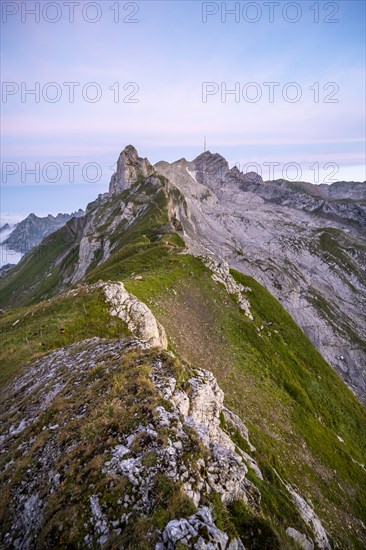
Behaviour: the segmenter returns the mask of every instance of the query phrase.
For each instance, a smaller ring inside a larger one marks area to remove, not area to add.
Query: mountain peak
[[[151,175],[154,171],[153,167],[147,159],[139,157],[138,153],[135,147],[131,145],[127,145],[122,151],[117,162],[117,169],[111,179],[109,187],[109,193],[112,194],[122,192],[130,187],[137,181],[140,176],[145,178]]]
[[[127,158],[138,158],[138,154],[137,149],[132,145],[130,144],[126,146],[121,153],[121,155],[123,155]]]
[[[205,151],[196,157],[193,162],[195,163],[206,162],[213,162],[220,160],[226,162],[227,162],[225,158],[221,155],[218,153],[212,153],[208,150],[209,151]]]
[[[219,184],[225,179],[225,175],[229,172],[229,165],[226,159],[221,155],[216,153],[214,154],[209,151],[205,151],[198,156],[193,162],[197,175],[197,179],[200,183],[207,184],[214,187]]]

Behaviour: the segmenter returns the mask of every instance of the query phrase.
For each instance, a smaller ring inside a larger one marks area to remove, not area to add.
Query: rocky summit
[[[79,548],[179,550],[363,549],[366,545],[366,491],[365,262],[366,183],[338,182],[328,186],[282,180],[266,181],[253,172],[242,173],[219,155],[206,151],[192,161],[150,163],[129,144],[120,155],[107,192],[46,236],[14,267],[9,267],[1,277],[0,474],[2,501],[0,509],[0,544],[2,548]]]

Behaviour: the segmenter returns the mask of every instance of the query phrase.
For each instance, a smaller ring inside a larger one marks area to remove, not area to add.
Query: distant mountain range
[[[49,215],[45,217],[39,217],[32,213],[26,218],[17,224],[15,228],[4,242],[8,248],[17,252],[28,253],[36,246],[47,236],[61,227],[73,217],[80,217],[85,213],[80,208],[78,211],[71,214],[60,213],[55,216]],[[0,230],[1,231],[9,228],[9,224],[5,224]]]
[[[11,230],[11,225],[10,227],[9,223],[5,223],[0,229],[0,233],[2,233],[9,230],[10,228]]]

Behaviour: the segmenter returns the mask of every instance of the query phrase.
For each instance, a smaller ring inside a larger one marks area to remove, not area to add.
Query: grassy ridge
[[[257,458],[267,480],[262,484],[263,506],[274,521],[287,525],[291,514],[283,502],[283,491],[273,473],[273,467],[304,496],[312,501],[336,543],[361,548],[361,530],[358,520],[366,515],[366,473],[358,463],[364,463],[366,454],[365,410],[275,298],[253,279],[235,271],[231,272],[237,281],[253,289],[248,294],[255,322],[250,322],[222,286],[213,281],[209,272],[199,259],[176,253],[180,250],[168,247],[163,243],[138,240],[125,249],[123,254],[110,260],[89,274],[90,281],[100,278],[123,280],[127,288],[150,306],[167,331],[173,350],[186,360],[213,371],[225,393],[227,404],[249,424],[252,437],[257,448]],[[131,280],[130,273],[141,274],[143,280]],[[292,526],[296,526],[296,513],[292,513],[293,521]]]
[[[42,302],[35,306],[27,308],[21,308],[7,312],[0,317],[1,346],[0,351],[0,385],[8,380],[26,363],[48,353],[53,350],[92,336],[118,338],[126,336],[128,332],[127,327],[119,318],[110,316],[108,306],[103,300],[101,290],[95,289],[91,294],[81,289],[76,296],[62,295],[46,302]],[[65,332],[61,333],[59,328],[63,328]]]

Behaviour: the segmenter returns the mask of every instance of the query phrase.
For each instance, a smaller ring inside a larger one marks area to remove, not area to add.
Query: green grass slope
[[[151,243],[160,240],[168,245],[184,244],[179,235],[170,236],[174,223],[179,228],[179,222],[169,212],[170,205],[179,199],[184,201],[177,190],[168,188],[163,177],[159,176],[152,185],[146,184],[142,178],[130,189],[118,195],[114,195],[102,201],[98,200],[88,205],[86,217],[71,219],[66,225],[47,237],[5,277],[0,282],[0,307],[5,308],[31,305],[50,298],[66,288],[65,282],[74,274],[78,259],[80,239],[84,235],[83,229],[88,222],[92,228],[93,238],[103,244],[107,237],[117,254],[124,255],[128,245],[137,241]],[[134,223],[128,224],[120,213],[126,204],[130,208],[141,208]],[[98,264],[102,258],[101,247],[96,253],[89,270]],[[120,217],[120,222],[115,226],[116,216]],[[113,226],[113,230],[108,229]]]
[[[0,333],[1,337],[0,358],[0,386],[10,380],[25,364],[38,358],[56,349],[87,338],[95,336],[110,338],[122,338],[128,334],[127,326],[118,318],[110,316],[108,304],[104,302],[101,289],[93,289],[91,293],[86,289],[80,289],[76,295],[63,294],[54,298],[30,307],[19,308],[5,312],[0,318]]]
[[[148,304],[166,329],[173,351],[186,361],[213,371],[225,393],[227,405],[248,423],[256,448],[259,465],[266,474],[266,480],[261,486],[264,508],[275,524],[289,525],[289,518],[293,514],[285,503],[283,489],[273,470],[298,489],[303,496],[311,501],[332,536],[336,547],[345,548],[363,548],[366,538],[360,522],[366,513],[366,473],[362,465],[366,458],[365,410],[318,352],[277,300],[256,281],[238,272],[232,272],[236,280],[252,289],[248,294],[254,317],[254,322],[248,320],[235,301],[222,286],[212,280],[211,274],[198,258],[178,253],[179,249],[167,248],[165,243],[148,243],[140,241],[129,247],[122,256],[113,258],[89,274],[88,279],[122,280],[130,291]],[[131,280],[131,273],[141,275],[143,280]]]
[[[24,257],[21,261],[0,283],[0,308],[22,306],[32,304],[51,297],[62,285],[65,272],[59,260],[69,253],[70,249],[74,250],[78,234],[83,224],[83,218],[74,218],[61,228],[48,236],[30,253]]]

